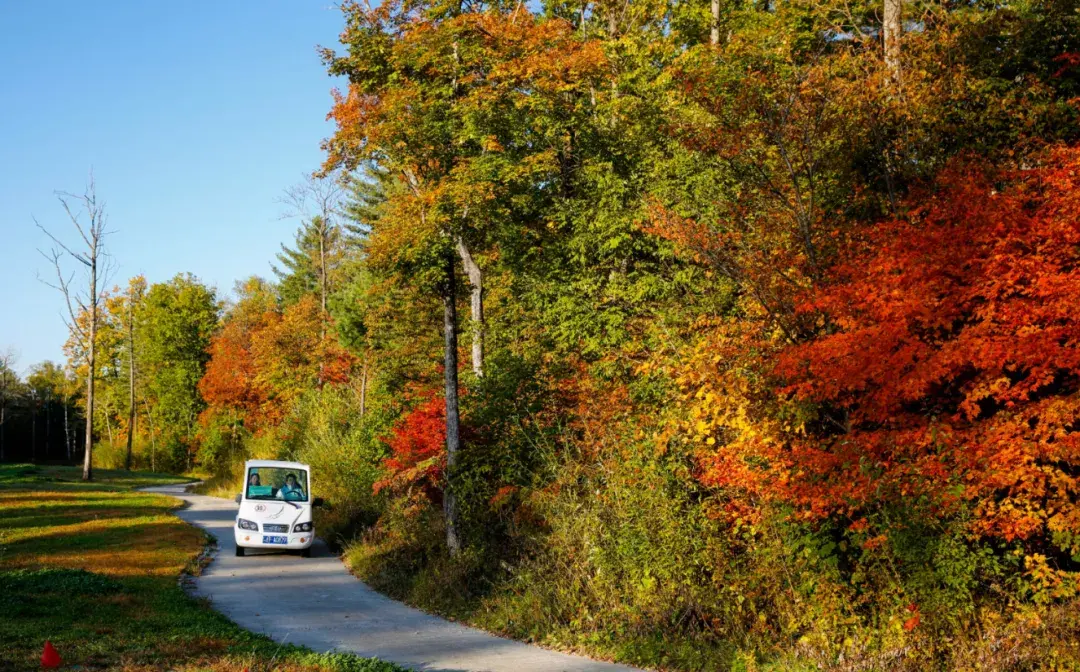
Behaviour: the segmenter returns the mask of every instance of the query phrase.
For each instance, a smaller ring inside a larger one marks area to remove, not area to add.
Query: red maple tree
[[[434,503],[440,502],[446,457],[445,401],[443,397],[431,394],[398,420],[385,440],[392,454],[382,462],[387,474],[385,478],[375,483],[374,488],[376,493],[386,489],[406,494],[410,500],[422,499]]]
[[[1076,430],[1080,414],[1080,148],[1058,148],[1039,167],[1002,173],[970,160],[947,168],[932,187],[910,195],[908,216],[868,228],[835,269],[830,282],[805,296],[798,310],[823,316],[827,325],[821,337],[783,349],[775,366],[787,398],[816,405],[818,427],[790,442],[788,459],[796,475],[779,486],[789,497],[820,514],[844,510],[852,512],[875,498],[928,496],[940,506],[968,500],[976,512],[975,532],[1008,540],[1050,538],[1060,550],[1080,555],[1080,510],[1077,505],[1080,446]]]

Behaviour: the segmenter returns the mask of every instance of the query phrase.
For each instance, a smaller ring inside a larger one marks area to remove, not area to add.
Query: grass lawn
[[[344,654],[318,655],[300,647],[279,645],[267,638],[243,630],[202,602],[187,596],[177,581],[183,572],[196,570],[194,562],[207,541],[205,534],[168,513],[179,504],[172,498],[132,491],[139,486],[180,482],[185,479],[159,474],[96,470],[93,484],[82,483],[79,468],[0,464],[0,670],[38,670],[44,641],[51,640],[68,666],[84,669],[146,670],[323,670],[396,672],[403,667]]]

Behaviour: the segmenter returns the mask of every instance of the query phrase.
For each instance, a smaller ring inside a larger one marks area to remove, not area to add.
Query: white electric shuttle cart
[[[252,460],[245,463],[244,491],[235,497],[239,506],[234,531],[236,556],[244,556],[247,549],[294,551],[305,557],[309,557],[314,535],[312,508],[322,504],[321,499],[311,497],[310,467],[305,464],[281,461]]]

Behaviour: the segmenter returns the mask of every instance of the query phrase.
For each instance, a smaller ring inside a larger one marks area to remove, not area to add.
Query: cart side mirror
[[[325,507],[326,504],[323,498],[319,497],[315,497],[312,503],[313,507]]]
[[[241,494],[237,494],[234,499],[235,499],[236,504],[240,505],[242,498],[242,492]]]

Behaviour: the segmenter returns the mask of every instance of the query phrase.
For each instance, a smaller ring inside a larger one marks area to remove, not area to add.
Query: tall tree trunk
[[[133,307],[134,299],[134,291],[129,295],[128,312],[128,339],[129,361],[129,408],[125,463],[125,470],[131,471],[133,452],[133,438],[135,430],[136,416],[135,373],[134,342]]]
[[[64,436],[67,459],[70,462],[73,456],[73,444],[70,431],[68,409],[69,405],[67,400],[64,401]]]
[[[320,297],[321,301],[320,326],[321,329],[320,334],[321,338],[325,339],[326,333],[327,297],[326,248],[326,241],[328,234],[328,222],[323,218],[320,229]]]
[[[95,401],[96,347],[96,336],[98,316],[97,273],[97,255],[95,251],[90,257],[90,291],[87,300],[90,306],[91,317],[89,330],[87,388],[87,403],[85,447],[83,470],[83,481],[92,481],[93,420]]]
[[[457,349],[455,287],[455,273],[453,256],[446,255],[446,279],[443,291],[444,313],[444,365],[446,420],[446,438],[447,452],[446,485],[444,496],[444,509],[447,546],[451,556],[455,556],[462,550],[458,530],[458,511],[454,489],[455,469],[460,448],[460,423],[458,399]]]
[[[318,230],[319,238],[319,274],[320,310],[319,320],[320,330],[320,359],[317,383],[320,390],[323,386],[326,362],[323,348],[325,347],[327,319],[326,242],[328,231],[327,221],[325,217],[320,217],[320,225]]]
[[[366,402],[368,378],[368,353],[365,354],[362,366],[361,379],[360,402],[360,417],[364,418],[366,414]]]
[[[5,430],[6,408],[6,404],[0,405],[0,461],[4,460],[5,452]]]
[[[720,0],[711,0],[711,19],[710,42],[713,46],[718,45],[719,41],[720,19]]]
[[[86,432],[83,471],[83,480],[92,481],[93,420],[95,407],[96,337],[99,316],[100,298],[98,291],[98,265],[104,238],[108,233],[105,228],[106,218],[104,206],[97,202],[94,179],[91,173],[86,189],[81,196],[58,191],[57,195],[67,215],[85,245],[85,251],[77,252],[62,242],[35,220],[35,224],[50,237],[57,246],[47,257],[53,262],[57,277],[57,284],[52,286],[63,294],[67,307],[69,331],[72,337],[85,345],[87,366]],[[89,291],[82,301],[70,286],[71,276],[63,271],[61,261],[65,254],[69,255],[87,268],[89,277]],[[88,307],[90,312],[89,329],[85,331],[80,324],[80,312],[75,311],[76,305],[84,310]],[[83,224],[73,207],[76,202],[90,221]]]
[[[152,450],[151,455],[151,471],[156,471],[156,431],[154,425],[152,416],[148,404],[144,396],[144,411],[148,421],[150,432],[151,446]]]
[[[192,445],[193,429],[195,417],[194,414],[194,408],[189,407],[188,412],[188,417],[187,426],[185,434],[185,448],[187,467],[187,471],[190,472],[193,468],[193,452],[191,448]]]
[[[901,80],[900,40],[902,32],[902,14],[903,4],[902,0],[884,0],[883,31],[884,59],[890,82],[895,87],[899,87]]]
[[[474,374],[478,377],[483,377],[485,326],[483,308],[483,276],[481,270],[474,260],[463,239],[459,237],[457,243],[457,248],[470,283],[471,289],[470,299],[471,307],[472,343],[472,367]]]

